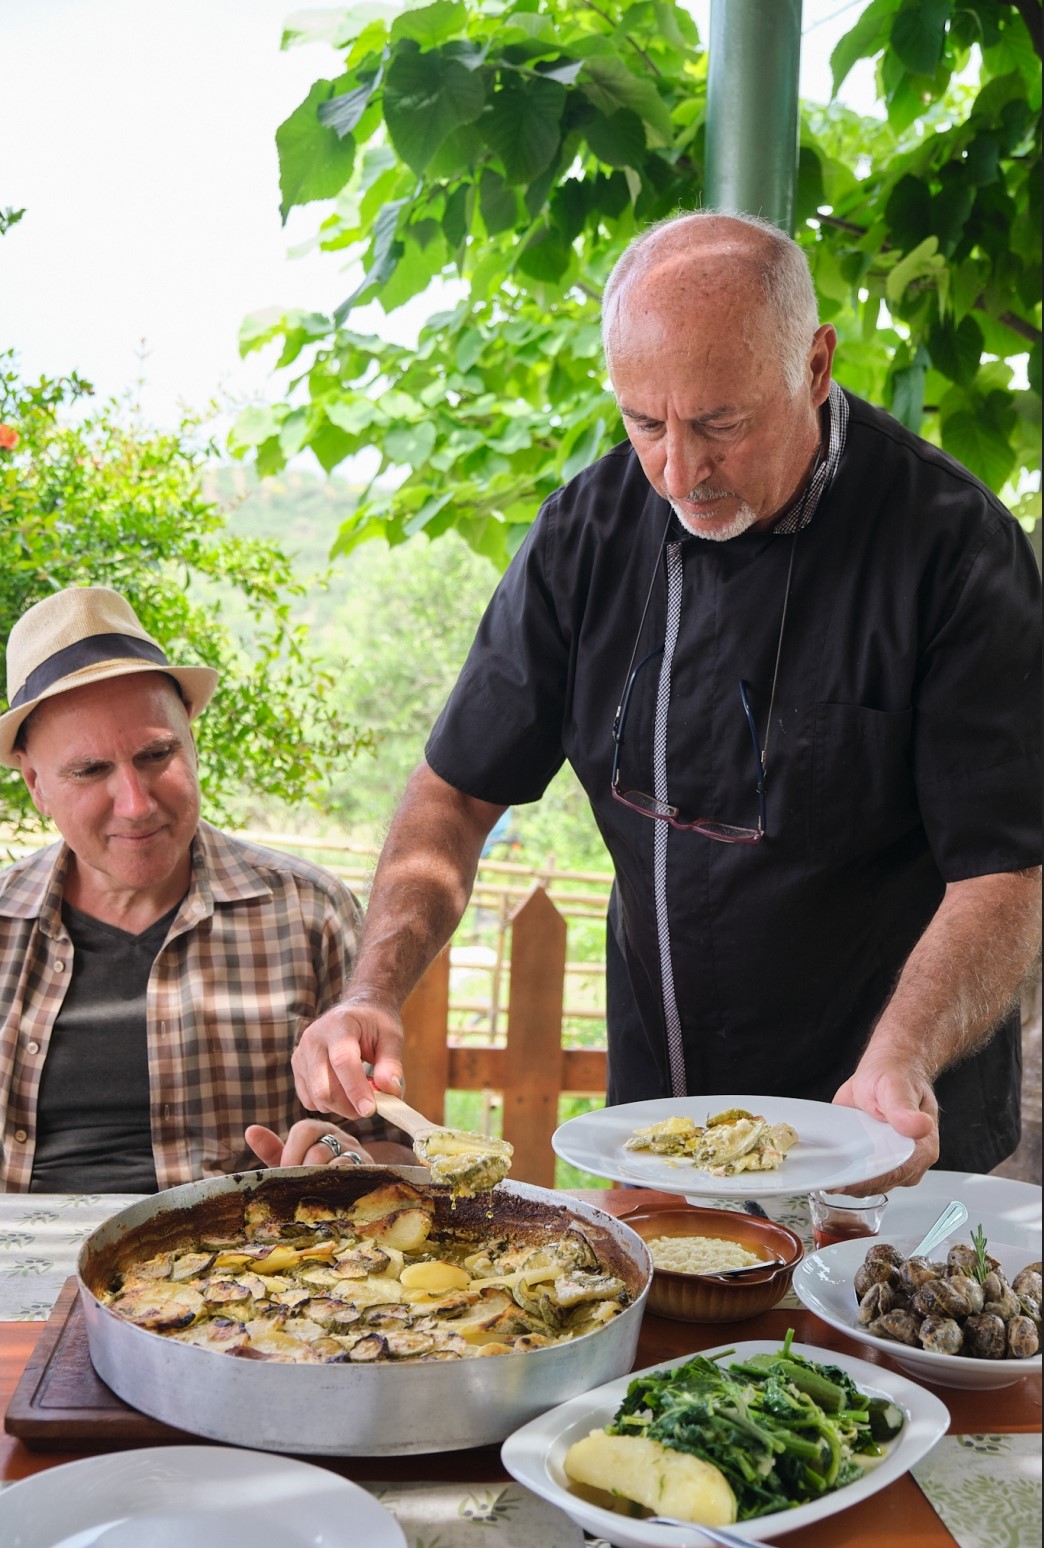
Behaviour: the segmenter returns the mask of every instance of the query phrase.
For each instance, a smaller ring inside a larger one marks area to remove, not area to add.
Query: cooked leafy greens
[[[731,1350],[713,1359],[698,1355],[677,1369],[654,1372],[634,1379],[608,1430],[612,1434],[643,1435],[673,1449],[692,1454],[717,1467],[725,1475],[737,1499],[738,1521],[801,1505],[856,1480],[865,1470],[856,1458],[882,1456],[882,1443],[898,1433],[905,1419],[898,1406],[863,1394],[840,1367],[808,1361],[792,1351],[792,1329],[777,1354],[759,1354],[744,1362],[721,1367]]]

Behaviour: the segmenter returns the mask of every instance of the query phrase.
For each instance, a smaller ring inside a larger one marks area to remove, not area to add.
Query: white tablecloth
[[[138,1199],[140,1195],[67,1195],[0,1193],[0,1321],[46,1320],[67,1278],[74,1273],[81,1244],[104,1220]]]

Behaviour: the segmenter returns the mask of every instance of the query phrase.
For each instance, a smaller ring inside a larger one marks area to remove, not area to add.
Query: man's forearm
[[[374,877],[359,954],[344,996],[344,1001],[363,1000],[398,1011],[424,971],[452,935],[469,901],[483,842],[504,808],[471,798],[452,788],[423,764],[414,773],[392,822]]]
[[[1041,930],[1040,870],[1036,869],[973,878],[949,885],[935,915],[911,954],[867,1046],[867,1055],[886,1055],[919,1068],[932,1082],[943,1070],[982,1047],[1015,998],[1039,951]]]

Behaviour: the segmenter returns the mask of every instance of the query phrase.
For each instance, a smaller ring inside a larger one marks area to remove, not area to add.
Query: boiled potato
[[[576,1482],[632,1500],[656,1514],[670,1516],[698,1524],[726,1525],[736,1521],[736,1500],[728,1481],[716,1467],[690,1454],[665,1448],[661,1443],[644,1437],[612,1435],[597,1429],[570,1447],[563,1462],[567,1475]]]

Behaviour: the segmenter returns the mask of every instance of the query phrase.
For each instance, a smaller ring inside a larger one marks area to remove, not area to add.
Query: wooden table
[[[912,1478],[906,1476],[876,1495],[800,1532],[801,1548],[909,1548],[953,1548],[955,1541]],[[714,1325],[674,1322],[646,1314],[639,1340],[636,1369],[706,1348],[753,1339],[781,1339],[791,1327],[797,1340],[898,1370],[886,1356],[841,1334],[803,1308],[777,1308],[752,1320]],[[499,1445],[463,1451],[402,1458],[309,1458],[359,1482],[449,1481],[496,1482],[508,1478],[500,1463]],[[1039,1375],[995,1391],[936,1389],[951,1412],[950,1433],[1041,1433],[1041,1384]],[[13,1481],[103,1449],[120,1449],[120,1444],[70,1446],[69,1450],[33,1449],[6,1433],[0,1437],[0,1479]],[[0,1322],[0,1402],[5,1413],[23,1372],[47,1325],[39,1322]],[[652,1205],[677,1203],[673,1196],[622,1189],[584,1191],[580,1196],[616,1215],[640,1201]],[[770,1541],[796,1545],[798,1538],[781,1532]]]

